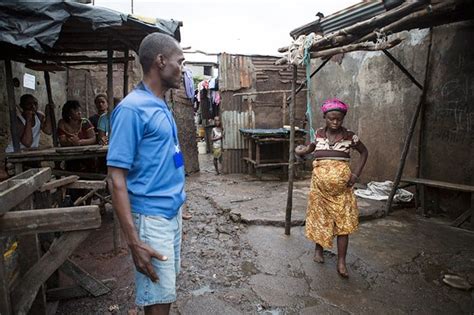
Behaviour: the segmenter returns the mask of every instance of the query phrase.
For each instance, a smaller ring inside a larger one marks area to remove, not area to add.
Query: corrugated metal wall
[[[239,55],[237,56],[224,53],[219,56],[219,91],[235,91],[246,88],[251,88],[256,80],[256,72],[254,66],[253,66],[251,57]]]
[[[273,65],[278,58],[270,56],[249,56],[222,54],[219,57],[219,89],[221,93],[221,112],[222,122],[225,133],[223,147],[223,173],[243,173],[247,171],[247,167],[243,159],[247,153],[246,145],[239,131],[240,128],[280,128],[283,124],[283,93],[247,96],[232,96],[236,93],[242,93],[259,91],[290,90],[291,86],[292,74],[291,67]],[[297,99],[296,120],[300,122],[299,127],[303,127],[304,116],[306,104],[304,92],[299,94]],[[303,82],[305,77],[305,69],[298,69],[298,83]],[[249,101],[252,110],[249,116]]]
[[[222,114],[223,127],[225,131],[225,135],[223,143],[223,149],[243,149],[247,148],[246,144],[243,137],[239,131],[242,128],[252,128],[252,123],[255,119],[255,116],[253,110],[251,116],[248,112],[230,111],[224,111]]]

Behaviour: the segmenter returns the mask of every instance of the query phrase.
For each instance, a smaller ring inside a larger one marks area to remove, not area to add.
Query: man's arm
[[[33,111],[25,111],[26,114],[25,125],[19,120],[18,121],[18,133],[20,136],[20,141],[25,147],[30,148],[33,142],[33,138],[32,131],[35,114]]]
[[[146,275],[154,282],[159,280],[151,262],[152,257],[156,258],[163,261],[167,260],[168,258],[160,254],[139,239],[139,237],[133,222],[127,188],[126,179],[128,171],[124,169],[108,166],[108,184],[111,190],[113,206],[119,220],[126,242],[130,249],[134,263],[138,271]]]

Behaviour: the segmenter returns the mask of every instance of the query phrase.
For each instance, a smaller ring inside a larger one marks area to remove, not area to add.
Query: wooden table
[[[402,178],[401,181],[409,184],[410,185],[416,185],[418,194],[419,194],[418,198],[420,201],[420,205],[424,213],[426,213],[426,199],[425,186],[441,189],[451,190],[469,193],[471,194],[471,199],[470,208],[465,211],[452,222],[451,225],[457,227],[461,226],[462,224],[470,218],[470,224],[469,228],[474,230],[474,186],[468,185],[458,184],[446,182],[427,179],[421,178]],[[439,209],[439,203],[437,194],[435,197],[435,207]]]
[[[6,153],[6,161],[15,165],[15,174],[20,174],[23,170],[23,163],[27,162],[46,161],[54,161],[77,160],[100,157],[105,157],[109,146],[95,145],[91,145],[87,146],[63,147],[23,151],[14,153]]]
[[[289,155],[289,136],[290,132],[288,129],[280,128],[278,129],[240,129],[240,131],[244,137],[247,143],[248,149],[247,157],[242,158],[247,162],[248,166],[249,174],[255,173],[259,178],[263,168],[278,167],[282,167],[285,174],[287,174]],[[296,131],[295,140],[295,144],[304,144],[306,131],[298,130]]]

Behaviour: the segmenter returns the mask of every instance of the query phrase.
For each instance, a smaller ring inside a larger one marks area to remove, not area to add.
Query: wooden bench
[[[471,199],[470,208],[463,213],[450,224],[453,226],[458,227],[470,218],[471,218],[471,229],[474,228],[474,186],[458,184],[440,181],[426,179],[420,178],[402,178],[401,181],[407,183],[411,185],[416,185],[420,200],[421,204],[421,208],[425,211],[425,186],[442,189],[466,192],[471,194]],[[434,201],[438,204],[437,200]]]

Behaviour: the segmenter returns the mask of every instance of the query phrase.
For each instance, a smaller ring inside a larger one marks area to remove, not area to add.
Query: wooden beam
[[[101,223],[101,216],[97,205],[89,206],[60,208],[28,210],[22,211],[11,211],[0,217],[0,236],[32,234],[39,233],[93,229],[100,227]]]
[[[344,46],[328,49],[310,53],[311,58],[325,58],[333,56],[337,54],[345,53],[355,51],[373,51],[384,50],[389,49],[401,43],[403,39],[397,38],[390,41],[383,42],[379,43],[366,42],[354,44],[351,44]]]
[[[434,19],[437,14],[448,14],[456,8],[456,3],[452,1],[444,1],[438,4],[427,6],[419,10],[415,11],[400,18],[385,24],[383,27],[379,28],[357,40],[357,42],[362,42],[370,40],[376,39],[378,35],[376,34],[390,34],[399,32],[404,30],[408,30],[412,28],[411,23],[417,24],[417,22],[426,17],[430,16]]]
[[[417,1],[408,2],[398,7],[381,14],[375,16],[367,20],[362,21],[354,24],[350,26],[331,33],[315,41],[312,45],[311,50],[314,51],[319,49],[325,46],[332,45],[333,39],[338,38],[338,42],[341,46],[345,42],[340,40],[341,36],[347,36],[347,34],[364,34],[364,30],[368,29],[372,29],[400,19],[400,18],[422,6],[427,2],[423,0],[415,0]],[[348,37],[348,40],[352,40],[354,38]]]
[[[474,193],[474,186],[472,185],[467,185],[451,183],[442,181],[430,180],[431,179],[418,178],[402,177],[401,182],[426,185],[427,186],[442,189],[458,191],[473,193]]]
[[[41,191],[41,192],[50,190],[76,182],[79,178],[80,177],[76,175],[72,175],[63,178],[50,181],[41,186],[39,190]]]
[[[106,181],[96,180],[79,180],[67,185],[66,188],[75,189],[95,189],[99,190],[108,188],[107,187],[107,185]]]
[[[112,290],[100,281],[95,278],[79,266],[73,262],[68,258],[62,265],[59,270],[75,281],[78,284],[93,296],[95,297],[103,295],[108,293]]]
[[[296,96],[297,65],[293,65],[292,94],[291,92],[292,102],[290,103],[289,110],[290,132],[289,154],[288,177],[288,192],[286,209],[285,222],[285,235],[290,235],[293,194],[294,167],[295,133],[295,120]]]
[[[22,202],[27,197],[31,195],[51,178],[51,168],[43,168],[41,169],[31,169],[7,180],[1,183],[0,188],[0,204],[2,205],[0,208],[0,219],[2,214],[8,211]]]
[[[400,182],[403,173],[406,160],[410,147],[412,138],[414,133],[418,118],[424,103],[426,102],[427,89],[430,72],[430,64],[433,34],[432,30],[430,30],[430,36],[427,55],[425,63],[425,73],[424,80],[423,84],[424,88],[422,91],[419,102],[417,106],[413,115],[409,129],[405,140],[404,145],[395,177],[392,188],[385,206],[385,215],[387,215],[391,210],[392,203]]]
[[[48,251],[41,258],[22,278],[17,286],[13,288],[11,295],[14,314],[27,314],[40,286],[47,280],[54,271],[60,267],[67,258],[88,236],[90,234],[90,230],[84,231],[76,231],[63,234],[60,238],[55,240]]]
[[[97,191],[97,189],[94,189],[90,191],[85,195],[81,197],[80,197],[75,201],[74,202],[74,206],[77,206],[83,203],[88,199],[92,197]]]
[[[100,180],[102,180],[106,178],[106,175],[104,174],[93,173],[81,172],[66,171],[60,170],[52,170],[52,174],[56,176],[65,176],[76,175],[83,179]]]
[[[58,136],[56,130],[56,119],[54,109],[54,103],[52,95],[51,85],[49,72],[48,71],[44,71],[44,76],[46,87],[48,100],[48,104],[50,104],[49,109],[49,111],[45,113],[45,114],[50,116],[53,141],[53,146],[56,147],[58,146]]]
[[[29,235],[21,235],[17,236],[18,242],[18,247],[17,251],[18,255],[18,262],[20,273],[20,277],[27,273],[29,269],[35,265],[39,260],[42,254],[42,249],[37,234],[31,234]],[[46,311],[46,300],[44,286],[41,286],[32,304],[30,312],[31,315],[43,315]],[[28,196],[22,203],[15,208],[15,212],[26,210],[34,209],[33,196]]]
[[[86,297],[92,295],[86,290],[80,286],[70,286],[66,287],[54,288],[46,291],[48,301],[49,300],[61,300],[77,298]],[[101,280],[102,284],[106,286],[111,290],[116,286],[117,280],[114,278],[107,279]]]
[[[8,60],[4,60],[6,77],[6,84],[8,104],[9,109],[10,125],[10,136],[12,140],[14,152],[20,152],[20,138],[17,132],[18,124],[17,120],[16,107],[14,88],[13,84],[13,80],[12,67],[11,60],[7,59]]]
[[[9,290],[9,284],[6,271],[4,260],[5,244],[4,239],[0,239],[0,314],[5,315],[11,315],[11,304]]]
[[[469,219],[473,212],[474,207],[471,208],[466,210],[451,223],[451,226],[455,227],[459,227],[460,226],[466,221]]]
[[[423,90],[423,87],[409,71],[388,51],[386,49],[382,49],[383,53],[403,72],[420,90]]]
[[[129,81],[128,70],[128,66],[129,64],[128,59],[126,59],[123,64],[124,69],[123,70],[123,98],[125,98],[127,96],[128,92],[128,85]],[[124,56],[128,56],[129,52],[129,51],[127,48],[124,52]]]

